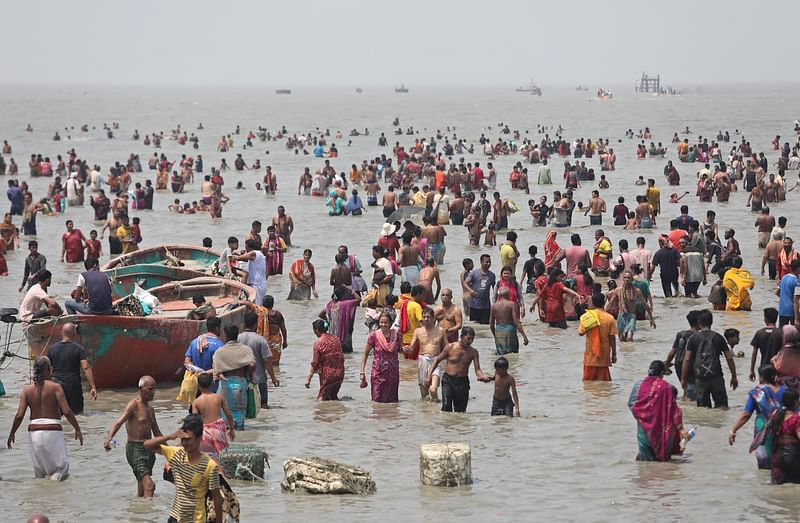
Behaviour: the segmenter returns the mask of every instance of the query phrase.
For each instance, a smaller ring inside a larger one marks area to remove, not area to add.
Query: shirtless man
[[[352,282],[352,276],[349,267],[347,266],[348,256],[338,253],[335,257],[336,266],[331,271],[329,282],[334,289],[340,286],[351,286]]]
[[[393,185],[389,185],[387,192],[383,194],[382,203],[383,201],[383,214],[384,218],[388,219],[394,212],[399,206],[397,195],[395,194]]]
[[[115,216],[114,213],[109,213],[106,222],[101,229],[100,234],[100,239],[103,239],[106,229],[109,229],[109,252],[111,257],[112,257],[122,254],[122,243],[115,233],[122,223],[120,219]]]
[[[446,248],[444,243],[444,239],[447,234],[443,225],[438,225],[435,219],[426,217],[423,219],[424,225],[421,233],[423,237],[427,239],[431,254],[437,265],[442,265]]]
[[[245,238],[245,241],[249,240],[253,240],[257,241],[258,245],[263,245],[263,242],[260,233],[262,229],[262,225],[260,221],[257,220],[252,222],[251,229],[247,234]]]
[[[409,347],[409,351],[419,352],[418,365],[418,384],[420,389],[421,399],[425,399],[430,393],[431,401],[438,401],[438,388],[442,373],[441,369],[435,372],[430,383],[426,384],[430,369],[435,359],[440,353],[446,344],[445,331],[434,322],[435,313],[431,308],[427,307],[422,311],[422,326],[415,330]]]
[[[655,225],[655,213],[648,202],[646,197],[642,196],[637,196],[637,201],[638,203],[635,209],[635,216],[636,222],[639,228],[653,228]]]
[[[419,274],[418,285],[419,285],[425,288],[425,294],[424,301],[428,304],[434,304],[438,299],[441,289],[441,282],[438,269],[433,258],[428,258],[427,265],[420,270]],[[433,283],[436,282],[436,292],[433,294]]]
[[[15,433],[23,421],[26,411],[30,408],[30,423],[28,430],[30,441],[30,453],[36,478],[48,477],[59,482],[68,476],[69,463],[65,441],[62,430],[61,419],[62,414],[75,429],[75,437],[83,446],[83,436],[77,421],[68,404],[61,385],[51,381],[51,367],[49,359],[44,356],[36,357],[33,367],[33,383],[24,386],[20,394],[20,400],[7,441],[8,450],[15,442]]]
[[[621,341],[633,341],[633,336],[636,329],[636,302],[644,303],[646,310],[646,315],[649,320],[651,327],[655,329],[656,326],[649,303],[639,289],[632,284],[633,276],[630,270],[623,271],[623,285],[619,287],[610,293],[609,299],[605,307],[605,311],[618,310],[617,323],[617,328]]]
[[[458,341],[459,332],[463,323],[463,319],[462,312],[458,306],[453,303],[453,291],[448,288],[443,288],[440,294],[441,300],[441,305],[435,309],[435,318],[442,329],[444,329],[447,340],[450,343]]]
[[[400,267],[402,281],[407,281],[413,286],[418,284],[419,280],[420,271],[418,267],[420,253],[417,246],[411,244],[412,235],[406,232],[402,237],[403,244],[399,250],[397,263]]]
[[[209,374],[201,374],[198,378],[198,383],[200,394],[191,404],[190,413],[202,415],[204,427],[204,434],[201,446],[201,451],[206,452],[218,460],[219,452],[228,446],[228,442],[235,439],[233,416],[224,397],[212,391],[213,377]],[[223,421],[221,413],[225,415],[227,424]]]
[[[314,179],[310,172],[310,168],[306,167],[300,177],[298,187],[298,195],[302,194],[307,196],[311,194],[311,188],[313,184]]]
[[[272,219],[272,223],[276,228],[277,233],[284,241],[287,247],[291,247],[291,235],[294,229],[294,226],[292,218],[286,214],[285,207],[281,204],[277,209],[277,215]]]
[[[214,184],[211,180],[211,175],[206,175],[201,185],[201,189],[202,199],[205,205],[211,205],[212,195],[214,191]]]
[[[761,275],[765,275],[765,266],[768,266],[769,276],[769,280],[775,280],[777,275],[777,263],[778,257],[783,247],[783,242],[784,234],[779,231],[773,233],[772,240],[767,243],[761,262]]]
[[[265,193],[271,194],[275,195],[277,188],[277,178],[276,174],[272,171],[271,166],[267,165],[265,169],[265,174],[263,178],[263,181]]]
[[[470,387],[468,376],[470,365],[474,364],[474,370],[477,379],[483,383],[491,380],[480,370],[479,353],[472,345],[475,337],[475,331],[470,327],[462,327],[460,341],[447,344],[435,359],[432,364],[425,381],[426,386],[432,383],[432,377],[441,361],[446,360],[445,368],[442,377],[442,411],[451,412],[465,412],[468,404]]]
[[[509,300],[509,291],[508,287],[500,287],[497,292],[498,299],[492,306],[490,310],[490,329],[495,339],[496,351],[497,355],[502,355],[519,352],[519,341],[516,333],[522,334],[523,339],[523,344],[528,345],[529,341],[520,321],[519,305]]]
[[[121,427],[125,425],[127,435],[126,458],[137,480],[137,497],[152,498],[155,490],[155,484],[152,478],[152,471],[155,461],[155,454],[145,449],[143,444],[146,439],[163,436],[157,424],[154,408],[149,404],[154,398],[157,386],[155,380],[149,376],[142,376],[139,381],[138,397],[130,401],[121,415],[113,424],[103,445],[106,450],[110,451],[114,436]]]
[[[584,213],[584,215],[589,214],[590,225],[602,225],[602,219],[603,215],[606,211],[606,203],[599,195],[599,191],[593,189],[592,196]]]
[[[366,182],[365,190],[367,195],[367,206],[377,206],[378,204],[377,196],[381,189],[378,179],[375,176],[371,166]]]
[[[757,227],[758,248],[764,249],[769,242],[772,230],[776,224],[775,217],[770,215],[770,211],[768,207],[764,207],[761,211],[761,214],[756,218],[754,226]]]

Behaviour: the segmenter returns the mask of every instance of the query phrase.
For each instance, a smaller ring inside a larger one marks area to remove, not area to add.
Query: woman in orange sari
[[[288,300],[309,300],[313,291],[314,298],[318,298],[318,294],[315,287],[316,281],[314,266],[310,262],[312,251],[309,249],[304,249],[303,258],[292,263],[289,273],[291,288]]]
[[[557,234],[555,230],[550,230],[547,234],[544,243],[544,258],[545,268],[548,269],[555,266],[560,267],[561,261],[564,258],[565,254],[564,250],[560,247],[556,240]]]
[[[5,213],[4,219],[0,225],[0,237],[5,241],[5,250],[12,251],[17,247],[19,247],[19,232],[16,226],[12,222],[12,215],[9,213]]]

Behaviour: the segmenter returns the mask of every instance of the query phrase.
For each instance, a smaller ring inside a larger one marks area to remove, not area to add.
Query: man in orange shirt
[[[688,236],[688,233],[684,230],[679,228],[678,220],[674,219],[670,221],[670,230],[668,234],[668,238],[673,245],[676,250],[681,251],[680,240],[683,236]]]

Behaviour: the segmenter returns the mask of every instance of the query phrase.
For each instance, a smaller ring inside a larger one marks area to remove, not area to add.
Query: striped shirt
[[[219,471],[217,463],[209,458],[207,454],[203,453],[201,459],[195,464],[189,463],[187,455],[184,449],[180,447],[162,445],[160,449],[169,464],[174,476],[174,480],[176,488],[176,496],[170,512],[170,517],[174,518],[180,523],[206,523],[206,493],[220,489]]]

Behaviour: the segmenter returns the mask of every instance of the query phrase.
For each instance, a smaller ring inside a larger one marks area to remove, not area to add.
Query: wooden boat
[[[122,255],[112,259],[103,266],[102,270],[112,269],[118,267],[145,264],[151,264],[170,265],[209,273],[214,263],[218,260],[221,253],[199,246],[176,244],[168,244],[160,246],[148,248]]]
[[[190,299],[196,294],[201,294],[216,307],[223,326],[234,324],[243,330],[244,314],[248,310],[244,302],[255,300],[255,289],[235,281],[214,277],[203,277],[164,285],[149,290],[161,303],[162,313],[144,317],[109,315],[72,315],[36,320],[28,325],[25,331],[31,357],[47,354],[48,348],[61,339],[61,328],[67,321],[78,325],[76,342],[83,346],[92,365],[97,388],[115,388],[136,387],[141,376],[150,375],[160,384],[181,381],[185,353],[191,341],[206,331],[206,321],[186,320],[186,314],[195,307]]]
[[[137,283],[141,289],[148,290],[172,282],[207,276],[202,272],[196,270],[155,264],[141,264],[129,266],[120,266],[103,271],[108,275],[111,285],[113,299],[117,300],[132,293]]]

